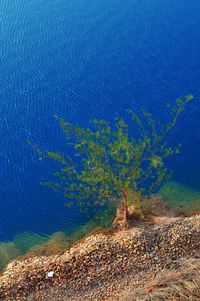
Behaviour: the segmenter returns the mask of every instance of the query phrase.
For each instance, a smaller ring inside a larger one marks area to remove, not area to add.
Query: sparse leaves
[[[55,172],[56,181],[42,183],[46,186],[56,191],[61,191],[66,199],[66,206],[70,207],[76,204],[81,207],[86,208],[93,205],[98,206],[108,204],[116,204],[120,203],[122,192],[129,195],[128,205],[135,200],[136,205],[141,194],[148,193],[156,190],[171,174],[165,165],[165,161],[168,157],[178,154],[180,150],[180,144],[174,147],[168,146],[164,140],[169,131],[171,131],[175,125],[179,116],[186,106],[193,99],[192,95],[188,95],[183,98],[177,99],[176,104],[170,109],[170,120],[166,125],[156,121],[150,113],[143,111],[143,118],[139,117],[136,113],[130,110],[128,111],[138,130],[136,136],[132,132],[132,127],[125,122],[122,118],[116,118],[114,124],[102,119],[92,119],[90,128],[86,128],[66,122],[64,119],[59,119],[60,126],[65,135],[67,146],[74,151],[70,156],[62,155],[51,151],[44,153],[36,146],[30,142],[30,143],[40,158],[44,156],[58,162],[61,166],[59,171]],[[130,196],[130,190],[132,193],[132,199]]]

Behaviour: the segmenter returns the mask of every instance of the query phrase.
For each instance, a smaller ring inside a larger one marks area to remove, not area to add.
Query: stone
[[[54,271],[51,271],[47,273],[47,277],[52,278],[54,275]]]

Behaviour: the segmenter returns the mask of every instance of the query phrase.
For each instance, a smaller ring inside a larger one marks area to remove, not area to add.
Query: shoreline
[[[47,301],[53,294],[55,300],[63,300],[74,301],[85,300],[89,301],[100,300],[114,301],[119,299],[120,294],[124,288],[134,284],[138,287],[142,285],[141,280],[156,274],[164,269],[175,268],[179,261],[184,260],[192,259],[196,260],[200,259],[200,215],[187,218],[180,217],[173,219],[167,219],[161,220],[157,223],[151,223],[119,232],[113,235],[109,234],[101,233],[94,234],[88,237],[82,242],[76,244],[68,250],[56,255],[46,256],[37,256],[23,259],[23,258],[18,259],[9,264],[0,277],[0,299],[5,301],[28,300]],[[48,272],[53,272],[53,277],[48,276]]]

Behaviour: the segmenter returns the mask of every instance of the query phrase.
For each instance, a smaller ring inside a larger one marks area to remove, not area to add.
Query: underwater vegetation
[[[182,208],[183,212],[185,212],[188,214],[200,213],[200,192],[189,189],[186,187],[180,184],[173,181],[171,181],[163,185],[159,191],[159,193],[166,202],[172,207],[177,207]]]
[[[0,243],[0,270],[2,270],[6,264],[8,264],[9,261],[14,259],[20,255],[20,252],[17,247],[13,242],[4,242]]]

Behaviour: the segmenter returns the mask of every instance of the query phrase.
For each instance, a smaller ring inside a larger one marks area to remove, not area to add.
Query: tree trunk
[[[113,223],[113,229],[117,230],[121,230],[129,228],[128,227],[128,211],[127,200],[125,191],[122,191],[121,193],[122,197],[122,201],[121,205],[117,210],[115,219]]]

